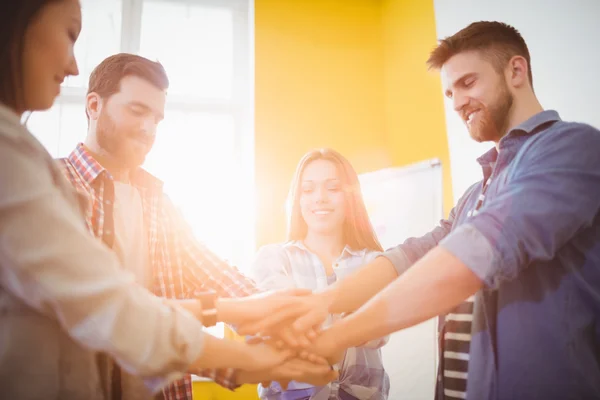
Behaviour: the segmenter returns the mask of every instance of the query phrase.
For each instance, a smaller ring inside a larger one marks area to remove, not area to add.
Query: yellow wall
[[[385,84],[384,97],[386,129],[386,139],[392,155],[394,165],[404,165],[432,158],[439,158],[442,162],[444,177],[444,204],[446,215],[453,205],[450,172],[449,153],[447,140],[441,83],[438,72],[428,72],[425,64],[429,53],[437,43],[433,0],[382,0],[382,21],[385,67]]]
[[[257,202],[257,241],[260,245],[285,239],[285,198],[296,164],[304,153],[315,147],[333,147],[346,156],[360,173],[392,165],[385,144],[383,81],[383,44],[381,38],[381,2],[372,0],[255,0],[255,44],[256,74],[255,119]]]
[[[437,73],[426,71],[425,61],[436,40],[433,1],[387,0],[255,0],[256,118],[257,241],[259,245],[283,240],[285,236],[285,198],[295,166],[302,155],[311,148],[325,146],[333,147],[349,158],[359,173],[391,166],[400,166],[436,157],[441,159],[444,167],[444,188],[446,213],[452,205],[449,162],[440,79]]]

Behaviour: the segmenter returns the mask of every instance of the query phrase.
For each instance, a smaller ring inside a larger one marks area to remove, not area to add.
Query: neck
[[[321,257],[324,257],[328,259],[335,259],[341,254],[345,246],[342,229],[340,231],[329,234],[309,231],[304,240],[304,244],[312,251]]]
[[[89,140],[84,143],[86,149],[94,158],[99,164],[111,174],[115,181],[123,183],[130,183],[132,169],[130,168],[124,167],[107,152],[99,146],[92,143]]]
[[[510,130],[526,121],[535,115],[543,111],[545,111],[533,92],[519,97],[515,96],[513,105],[511,111],[506,129],[502,137],[504,137]],[[499,150],[499,145],[501,138],[495,142],[497,150]]]

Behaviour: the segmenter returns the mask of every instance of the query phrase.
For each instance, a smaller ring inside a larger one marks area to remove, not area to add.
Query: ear
[[[103,106],[103,102],[101,96],[94,92],[90,92],[86,97],[86,112],[90,120],[97,120],[99,116]]]
[[[520,88],[528,84],[529,82],[528,72],[530,67],[524,57],[520,56],[513,56],[509,61],[507,68],[507,80],[513,87]]]

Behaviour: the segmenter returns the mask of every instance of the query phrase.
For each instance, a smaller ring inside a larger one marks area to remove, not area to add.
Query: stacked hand
[[[223,320],[236,326],[239,334],[257,336],[274,349],[292,352],[291,358],[284,363],[264,372],[264,375],[270,375],[272,380],[279,381],[287,376],[288,380],[294,380],[317,385],[322,385],[336,378],[337,374],[330,366],[340,361],[346,349],[337,349],[335,338],[326,330],[321,332],[320,325],[328,318],[331,301],[326,295],[314,294],[309,290],[295,289],[284,291],[270,292],[248,297],[224,300],[236,311],[223,316]],[[256,338],[250,343],[256,343]]]
[[[237,377],[238,383],[253,383],[279,381],[284,389],[291,380],[317,385],[323,385],[337,378],[337,372],[331,366],[339,361],[345,350],[337,348],[335,339],[328,330],[320,331],[320,327],[329,314],[331,300],[326,296],[303,289],[288,290],[263,293],[242,298],[219,299],[216,304],[218,319],[234,326],[239,334],[253,336],[247,343],[231,342],[231,346],[244,346],[239,349],[242,356],[231,366],[239,369]],[[196,302],[176,302],[197,317],[201,312]]]

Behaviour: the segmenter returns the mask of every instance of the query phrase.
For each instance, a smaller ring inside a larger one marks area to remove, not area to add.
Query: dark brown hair
[[[383,251],[372,226],[362,197],[358,175],[348,160],[335,150],[326,148],[311,151],[304,155],[298,165],[292,181],[288,198],[289,219],[288,228],[288,240],[304,240],[307,233],[307,226],[302,216],[300,208],[300,200],[302,175],[307,165],[316,160],[326,160],[331,162],[337,167],[345,195],[346,211],[346,217],[344,223],[344,243],[354,250],[366,249],[376,251]]]
[[[20,110],[25,107],[23,95],[23,63],[24,41],[26,30],[34,19],[44,7],[55,0],[12,0],[14,1],[3,1],[0,16],[0,102],[7,106],[16,110]]]
[[[530,53],[523,38],[517,29],[505,23],[493,21],[479,21],[471,24],[453,35],[440,40],[439,44],[431,53],[427,62],[429,69],[439,69],[452,57],[457,54],[468,51],[479,51],[488,60],[500,74],[513,56],[522,56],[528,63],[528,75],[531,86],[533,87]]]
[[[122,79],[127,76],[135,76],[143,79],[162,90],[167,90],[169,85],[169,81],[165,70],[162,64],[134,54],[124,53],[120,53],[111,56],[102,61],[92,72],[89,79],[88,94],[93,92],[98,94],[101,98],[106,99],[120,90],[120,84]]]

